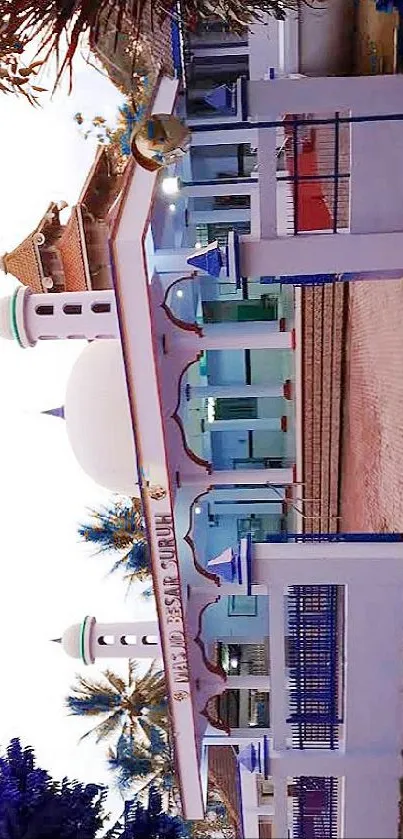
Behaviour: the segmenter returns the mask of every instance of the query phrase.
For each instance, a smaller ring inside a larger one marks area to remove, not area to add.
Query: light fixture
[[[238,666],[238,660],[236,657],[232,657],[230,660],[230,668],[232,669],[236,669]]]
[[[174,203],[170,203],[169,206],[169,208],[172,213],[176,211],[176,205]]]
[[[179,298],[182,298],[184,293],[182,289],[178,289],[176,292],[176,296]]]
[[[194,248],[195,246],[195,250],[197,250],[201,249],[202,245],[200,241],[196,242]]]
[[[196,506],[194,510],[195,515],[200,515],[202,511],[201,507],[200,506]]]
[[[166,176],[162,181],[162,190],[165,195],[170,195],[170,196],[178,194],[180,187],[180,182],[178,177]]]

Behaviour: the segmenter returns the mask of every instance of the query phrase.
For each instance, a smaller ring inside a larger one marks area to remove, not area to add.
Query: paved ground
[[[403,280],[350,285],[348,327],[347,333],[344,425],[342,437],[341,526],[343,530],[403,531]]]

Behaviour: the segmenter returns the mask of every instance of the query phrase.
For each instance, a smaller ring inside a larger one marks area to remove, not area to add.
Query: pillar
[[[257,277],[264,276],[268,265],[273,275],[286,275],[290,276],[375,271],[403,269],[403,232],[398,232],[387,233],[349,233],[336,235],[329,233],[305,234],[267,239],[259,239],[243,236],[240,240],[240,270],[241,276]]]
[[[285,497],[285,488],[274,489],[269,487],[261,487],[256,489],[252,488],[229,488],[223,489],[217,488],[210,493],[209,500],[211,499],[212,503],[221,502],[248,501],[247,502],[255,501],[262,502],[275,502],[282,501]]]
[[[202,328],[202,336],[198,342],[199,350],[228,349],[279,349],[294,348],[294,332],[280,332],[277,322],[260,321],[258,322],[232,322],[204,324]]]
[[[250,209],[246,208],[213,209],[205,210],[195,210],[188,207],[188,223],[193,226],[202,225],[224,223],[231,225],[238,223],[245,223],[250,221]]]
[[[269,486],[270,484],[286,486],[294,482],[294,469],[286,467],[284,468],[250,469],[218,470],[214,470],[209,474],[202,476],[198,474],[188,475],[185,473],[180,475],[180,486],[187,487],[195,487],[199,492],[206,488],[220,486],[259,485]]]
[[[180,190],[181,197],[193,198],[206,197],[211,198],[224,196],[243,195],[250,195],[258,189],[258,182],[257,178],[235,178],[213,180],[204,182],[200,181],[181,185]]]
[[[283,515],[283,508],[282,503],[278,503],[269,500],[269,501],[260,503],[256,502],[250,503],[242,503],[238,502],[232,503],[226,503],[212,504],[211,511],[215,516],[248,516],[252,515],[279,516]]]
[[[227,676],[226,687],[229,691],[234,689],[239,690],[246,689],[257,690],[263,692],[268,692],[270,689],[270,680],[269,676],[263,675],[255,675],[250,674],[246,675],[241,675]]]
[[[287,383],[279,384],[250,384],[238,383],[240,384],[222,385],[186,385],[186,395],[189,400],[193,398],[212,398],[216,399],[228,398],[235,399],[258,398],[278,398],[284,397],[288,386]]]
[[[252,419],[246,418],[215,420],[206,424],[205,429],[211,432],[232,432],[255,431],[282,431],[283,429],[281,418],[275,417],[263,417]]]

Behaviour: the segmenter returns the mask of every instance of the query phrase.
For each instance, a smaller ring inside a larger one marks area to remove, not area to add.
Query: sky
[[[94,484],[81,470],[70,451],[63,420],[43,415],[41,411],[63,404],[68,376],[84,342],[45,342],[30,350],[22,350],[12,343],[0,339],[0,521],[2,525],[0,573],[0,657],[2,673],[0,699],[0,746],[4,747],[13,735],[35,748],[39,763],[58,779],[65,775],[85,781],[104,782],[110,779],[106,771],[104,749],[89,739],[78,745],[79,736],[89,727],[84,721],[67,716],[62,702],[80,667],[50,640],[90,613],[102,621],[132,619],[150,615],[150,608],[134,592],[127,596],[123,580],[107,575],[111,560],[91,556],[87,546],[80,544],[76,534],[77,522],[85,519],[86,510],[106,501],[109,495]],[[0,254],[12,249],[36,226],[50,200],[76,200],[95,153],[95,141],[82,139],[72,116],[78,111],[89,117],[100,114],[113,120],[120,97],[106,78],[79,59],[76,69],[74,90],[70,98],[64,90],[51,101],[46,94],[40,110],[13,96],[0,96]],[[9,294],[15,286],[14,280],[0,271],[0,295]],[[112,791],[107,804],[117,816],[121,813],[121,798]],[[95,665],[85,669],[87,675],[97,675],[101,669]],[[126,668],[113,662],[104,662],[120,672]]]

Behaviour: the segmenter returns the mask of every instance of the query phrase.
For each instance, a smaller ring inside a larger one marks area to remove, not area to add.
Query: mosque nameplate
[[[154,515],[155,533],[158,555],[158,581],[161,595],[160,602],[164,612],[165,624],[165,636],[168,641],[168,653],[171,672],[175,682],[182,686],[189,683],[189,675],[186,644],[185,639],[185,626],[183,612],[179,574],[179,567],[172,515]],[[178,694],[183,699],[183,689]]]

